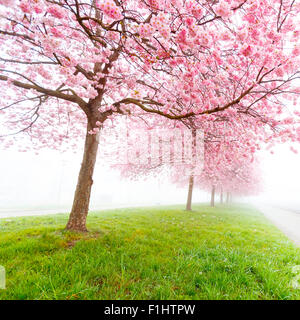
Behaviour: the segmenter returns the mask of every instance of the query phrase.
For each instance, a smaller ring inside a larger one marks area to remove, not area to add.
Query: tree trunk
[[[227,192],[226,195],[226,204],[229,204],[229,192]]]
[[[214,207],[215,205],[215,186],[212,187],[211,196],[211,204],[210,202],[211,207]]]
[[[192,175],[190,175],[189,181],[189,185],[187,201],[186,206],[186,211],[191,211],[192,209],[192,197],[194,181],[194,176]]]
[[[220,195],[220,203],[223,204],[223,191],[221,188]]]
[[[99,133],[95,134],[89,134],[88,132],[94,128],[88,121],[86,137],[85,140],[84,152],[75,193],[72,208],[66,228],[68,230],[87,232],[86,223],[86,219],[88,214],[91,191],[92,186],[93,182],[93,174],[96,161],[99,142]]]

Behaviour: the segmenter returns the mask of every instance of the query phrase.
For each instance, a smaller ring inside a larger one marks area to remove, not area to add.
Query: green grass
[[[63,214],[48,216],[0,219],[0,265],[5,266],[7,273],[7,290],[0,290],[0,299],[300,299],[300,290],[292,287],[290,283],[293,278],[292,267],[300,264],[300,249],[296,247],[277,229],[272,225],[256,210],[242,206],[229,208],[225,206],[214,208],[196,205],[193,212],[186,212],[180,206],[114,210],[91,213],[88,218],[89,234],[70,233],[63,230],[67,220],[67,215]]]

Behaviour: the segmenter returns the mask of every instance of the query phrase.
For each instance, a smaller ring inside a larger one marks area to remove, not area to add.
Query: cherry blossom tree
[[[270,137],[279,134],[284,138],[299,139],[300,133],[297,129],[299,111],[288,118],[281,114],[288,98],[296,107],[299,90],[296,84],[299,74],[299,27],[297,22],[300,6],[294,0],[269,0],[97,0],[81,2],[74,0],[0,0],[1,11],[0,32],[1,53],[0,62],[1,98],[1,116],[8,131],[2,139],[4,147],[8,147],[17,140],[13,134],[20,133],[29,139],[22,140],[22,148],[60,147],[65,144],[76,149],[81,137],[85,134],[84,154],[67,229],[86,231],[86,221],[101,128],[110,120],[114,121],[118,115],[147,119],[151,117],[179,121],[202,117],[207,121],[215,120],[217,113],[228,119],[245,118],[254,119],[258,123],[267,123],[274,127],[288,125],[288,129],[270,133]]]
[[[256,123],[253,127],[249,118],[246,126],[242,118],[235,118],[227,119],[223,117],[215,116],[215,120],[203,122],[193,123],[193,125],[201,126],[204,131],[204,151],[203,168],[199,174],[194,175],[189,172],[179,171],[175,170],[172,179],[173,182],[181,186],[189,185],[186,209],[191,211],[192,205],[191,200],[194,186],[202,189],[211,192],[211,205],[214,206],[216,193],[231,192],[237,193],[234,189],[243,190],[244,194],[250,194],[254,192],[254,188],[252,188],[252,184],[258,188],[259,184],[257,180],[260,178],[259,165],[255,155],[258,150],[267,145],[263,138],[268,134],[268,129],[276,130],[271,125],[268,127],[258,124],[256,119],[251,119]],[[273,137],[273,140],[282,141],[279,139]],[[238,174],[243,167],[244,172]],[[244,188],[239,188],[242,183]],[[249,191],[245,190],[248,185]],[[251,175],[247,179],[247,175]]]
[[[240,150],[236,148],[235,153],[231,153],[231,159],[226,158],[226,153],[219,152],[208,155],[206,154],[204,162],[204,168],[201,174],[192,177],[192,187],[191,184],[191,176],[180,175],[175,172],[175,176],[172,177],[172,181],[178,185],[181,186],[189,185],[189,190],[186,209],[191,211],[192,205],[190,195],[195,187],[211,193],[210,206],[215,207],[215,195],[219,192],[221,193],[226,192],[228,201],[229,196],[245,196],[257,194],[261,189],[261,176],[259,170],[259,162],[251,155],[252,159],[241,156]],[[220,164],[220,159],[222,159],[222,164]]]
[[[259,164],[257,160],[252,162],[244,162],[243,164],[239,163],[227,168],[227,170],[217,177],[214,177],[213,183],[209,180],[205,181],[203,180],[199,183],[199,187],[208,191],[208,187],[211,186],[211,199],[210,204],[213,208],[215,205],[215,196],[218,191],[220,194],[220,198],[222,199],[224,189],[226,192],[226,203],[230,202],[233,196],[245,196],[254,195],[258,194],[261,190],[262,185],[260,172],[259,171]],[[219,201],[222,203],[224,201]]]

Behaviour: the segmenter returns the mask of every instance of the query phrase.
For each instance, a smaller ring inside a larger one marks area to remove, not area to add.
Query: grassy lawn
[[[198,204],[192,212],[186,212],[180,206],[113,210],[90,213],[88,220],[89,234],[79,234],[62,231],[68,218],[65,214],[47,216],[0,219],[0,265],[5,266],[7,273],[7,290],[0,290],[0,299],[300,299],[300,290],[291,287],[290,282],[293,278],[292,267],[300,264],[300,249],[296,248],[282,233],[273,226],[256,210],[242,206],[229,208],[225,206],[213,208]]]

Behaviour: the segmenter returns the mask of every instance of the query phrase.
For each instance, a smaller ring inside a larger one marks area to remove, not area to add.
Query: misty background
[[[5,217],[19,215],[44,214],[49,213],[68,212],[71,207],[81,161],[82,153],[80,149],[76,154],[69,152],[62,153],[52,150],[41,150],[38,155],[33,152],[21,152],[12,149],[1,151],[0,170],[0,217]],[[122,178],[118,170],[111,169],[109,164],[105,164],[102,159],[98,159],[94,176],[94,184],[92,190],[90,209],[97,210],[122,207],[185,203],[187,195],[187,187],[180,188],[173,185],[163,177],[159,179],[153,177],[136,181],[132,181]],[[239,199],[234,200],[256,204],[263,203],[297,211],[300,213],[300,155],[290,152],[290,145],[279,145],[273,149],[274,155],[267,151],[262,151],[259,155],[261,166],[263,185],[263,192],[258,196]],[[208,202],[211,195],[196,188],[193,194],[193,202]],[[217,194],[217,204],[220,198]]]

